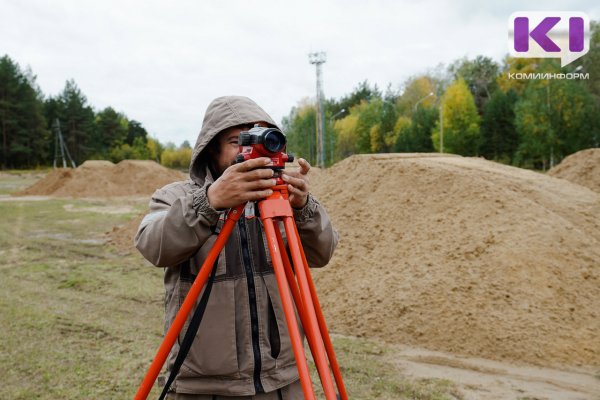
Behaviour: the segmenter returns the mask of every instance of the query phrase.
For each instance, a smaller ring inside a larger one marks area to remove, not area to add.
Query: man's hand
[[[288,185],[289,199],[290,203],[293,208],[299,209],[305,206],[308,200],[309,186],[309,180],[307,175],[311,166],[305,159],[301,158],[298,161],[300,168],[298,171],[283,170],[282,178]]]
[[[267,197],[272,194],[271,188],[277,182],[273,178],[273,170],[269,168],[261,168],[271,164],[271,159],[266,157],[261,157],[233,165],[227,168],[223,173],[208,189],[207,194],[209,203],[214,209],[219,210],[231,208],[250,201],[257,201]]]

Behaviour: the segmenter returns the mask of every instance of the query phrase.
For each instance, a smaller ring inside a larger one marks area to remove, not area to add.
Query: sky
[[[323,67],[323,87],[326,98],[339,98],[349,93],[364,79],[384,90],[390,83],[395,91],[410,77],[431,70],[441,63],[446,65],[462,57],[488,56],[500,62],[507,53],[508,18],[513,12],[525,10],[583,11],[593,20],[600,20],[600,1],[529,1],[525,7],[523,1],[418,1],[273,1],[134,1],[0,0],[0,56],[7,55],[23,68],[31,68],[43,93],[48,96],[59,95],[68,79],[73,79],[96,111],[109,106],[142,123],[151,135],[164,143],[195,142],[207,106],[214,98],[225,95],[243,95],[252,98],[278,122],[301,100],[316,96],[316,73],[308,58],[310,52],[325,51],[327,60]]]

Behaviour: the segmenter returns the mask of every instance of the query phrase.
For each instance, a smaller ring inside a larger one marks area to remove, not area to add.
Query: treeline
[[[350,93],[339,99],[330,99],[325,102],[325,158],[327,166],[356,153],[417,152],[441,151],[469,156],[479,156],[514,165],[545,170],[572,153],[585,148],[600,146],[600,23],[591,22],[592,33],[589,53],[561,70],[558,59],[527,59],[506,57],[501,64],[481,55],[471,60],[464,58],[407,80],[396,89],[390,84],[384,92],[364,80]],[[7,56],[0,58],[0,168],[28,168],[53,164],[55,148],[54,125],[58,122],[68,149],[78,165],[88,159],[105,159],[117,162],[123,159],[151,159],[173,168],[187,168],[192,150],[187,142],[178,147],[171,143],[164,145],[149,137],[144,125],[109,107],[97,112],[89,105],[85,96],[72,80],[68,81],[60,95],[45,97],[36,83],[35,75],[28,69],[24,70]],[[289,149],[316,165],[316,106],[308,100],[302,100],[283,120],[282,125],[288,137]],[[529,79],[555,73],[584,75],[585,79]]]
[[[104,159],[116,162],[126,159],[151,159],[171,167],[184,169],[188,167],[191,150],[186,142],[178,149],[172,142],[165,145],[150,137],[141,122],[131,119],[109,106],[97,112],[89,105],[86,97],[73,80],[69,80],[60,94],[46,97],[41,91],[31,70],[23,69],[6,55],[0,59],[0,167],[4,169],[9,168],[30,168],[52,165],[55,157],[55,134],[58,125],[70,154],[78,166],[87,159]]]
[[[339,99],[331,99],[325,102],[325,158],[328,165],[356,153],[423,152],[443,151],[468,156],[479,156],[514,165],[545,170],[557,163],[567,155],[582,149],[600,146],[600,24],[592,21],[592,35],[589,53],[561,70],[559,59],[539,59],[505,58],[500,65],[488,57],[479,56],[471,60],[464,58],[419,76],[412,77],[403,83],[397,91],[390,84],[385,92],[364,80],[349,94]],[[283,122],[292,151],[306,156],[313,164],[316,160],[315,147],[316,115],[315,106],[307,99],[295,106]],[[569,73],[583,74],[584,79],[528,79],[530,73],[536,74]]]

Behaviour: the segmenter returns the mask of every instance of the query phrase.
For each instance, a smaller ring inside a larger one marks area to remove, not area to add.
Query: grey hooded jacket
[[[298,374],[262,224],[255,212],[257,208],[254,203],[248,203],[218,260],[215,280],[204,317],[190,351],[177,377],[173,387],[177,393],[197,393],[236,396],[252,395],[258,392],[270,392],[298,380]],[[204,260],[214,243],[216,234],[223,223],[223,214],[210,207],[207,197],[207,189],[214,180],[207,165],[207,152],[203,151],[209,142],[220,132],[229,127],[261,121],[276,126],[270,116],[255,103],[246,97],[230,96],[215,99],[208,108],[192,155],[189,180],[170,184],[156,191],[151,198],[149,212],[141,223],[135,238],[135,245],[146,259],[156,266],[165,268],[165,332],[171,324]],[[321,267],[328,263],[339,239],[324,209],[313,196],[309,195],[308,203],[301,210],[294,210],[294,216],[310,268]],[[171,368],[187,327],[187,323],[167,360],[167,369]]]

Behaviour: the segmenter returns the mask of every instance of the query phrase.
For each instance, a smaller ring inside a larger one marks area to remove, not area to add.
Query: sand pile
[[[600,195],[574,184],[534,172],[473,158],[408,155],[351,156],[320,175],[312,188],[328,209],[342,239],[330,266],[314,273],[321,301],[333,331],[479,356],[542,363],[549,362],[600,365],[600,199]]]
[[[600,199],[600,195],[578,185],[542,174],[479,159],[431,154],[353,156],[328,169],[311,174],[312,189],[328,210],[342,238],[330,266],[313,272],[322,305],[332,331],[478,356],[542,364],[553,363],[600,365]],[[139,223],[139,218],[111,234],[129,248]]]
[[[600,148],[593,148],[580,151],[570,155],[563,160],[560,164],[548,171],[548,174],[555,177],[565,179],[578,184],[589,188],[600,193]]]
[[[150,195],[157,189],[171,182],[186,179],[186,174],[166,168],[153,161],[143,160],[124,160],[116,164],[107,161],[89,160],[76,169],[54,169],[45,177],[17,195],[48,195],[64,197],[106,197],[117,196]]]
[[[108,243],[114,245],[122,252],[129,253],[137,251],[135,248],[133,241],[138,228],[145,214],[145,213],[135,217],[124,225],[116,226],[110,231],[106,233]]]

